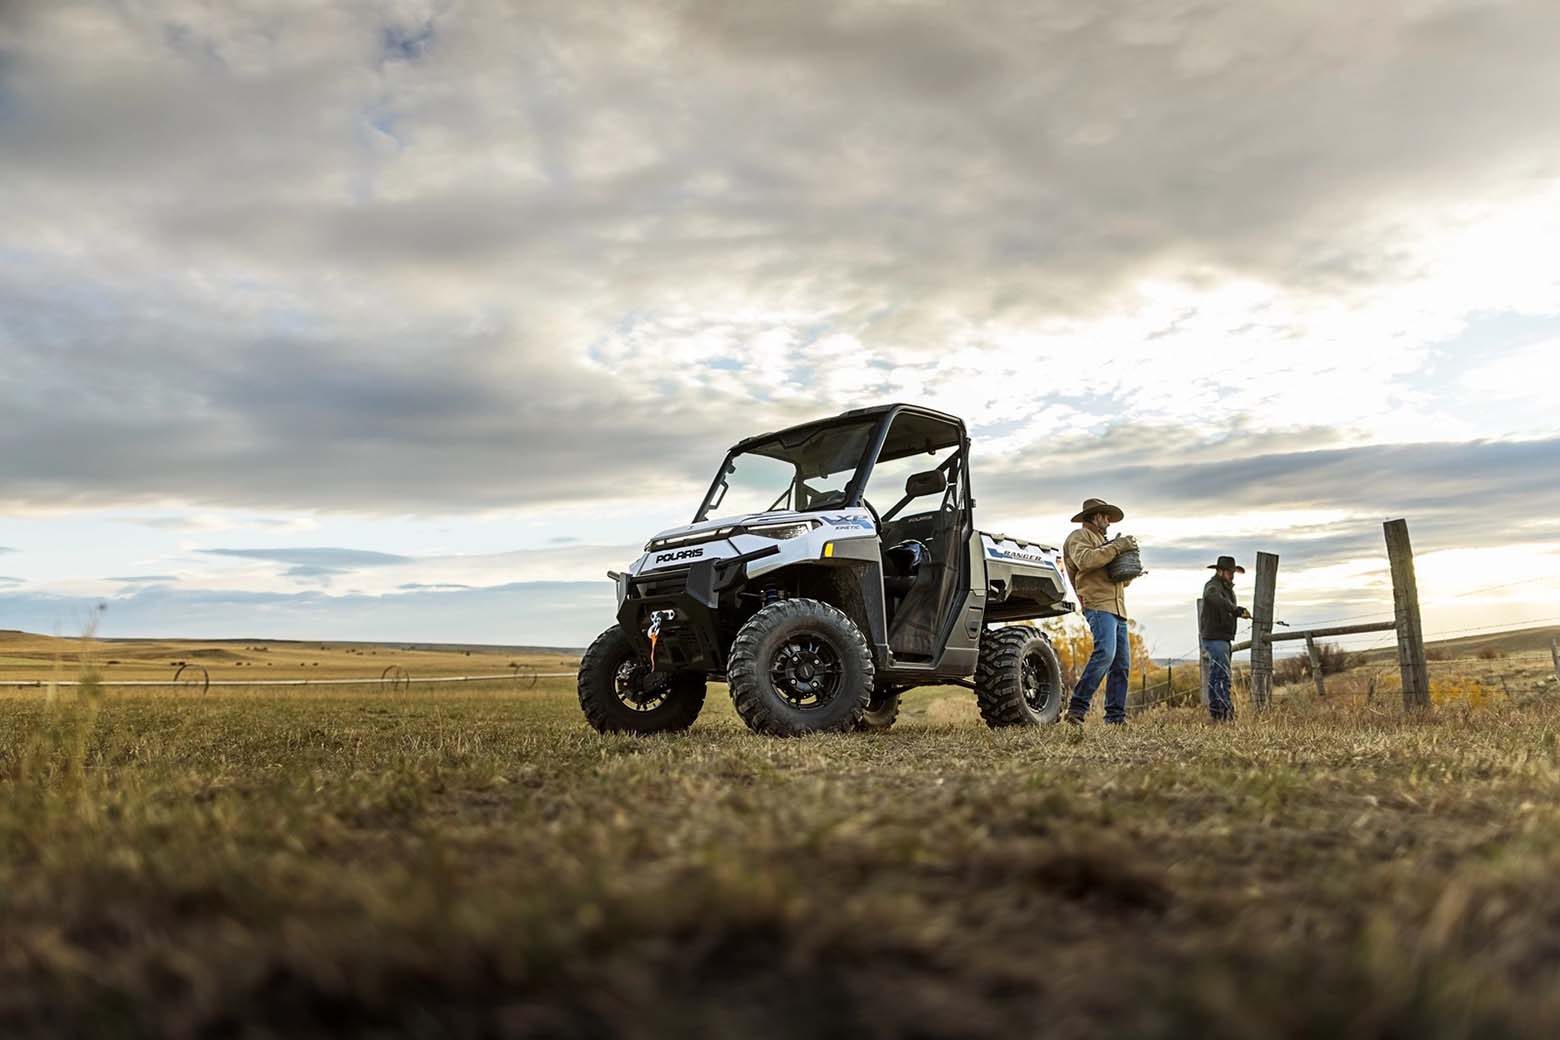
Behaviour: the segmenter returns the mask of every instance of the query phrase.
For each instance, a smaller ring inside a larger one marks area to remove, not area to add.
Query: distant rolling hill
[[[1426,651],[1429,656],[1470,657],[1489,651],[1504,655],[1548,651],[1552,640],[1560,636],[1560,626],[1544,626],[1467,636],[1436,641],[1426,641]],[[1396,648],[1388,647],[1371,651],[1364,656],[1368,658],[1395,656]]]

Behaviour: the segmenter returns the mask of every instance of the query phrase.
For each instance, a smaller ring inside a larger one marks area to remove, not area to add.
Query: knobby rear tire
[[[985,632],[982,638],[976,680],[976,697],[981,716],[990,728],[1045,725],[1058,721],[1066,701],[1059,660],[1047,637],[1040,630],[1024,626],[1011,626]],[[1037,707],[1026,696],[1023,670],[1025,658],[1031,658],[1042,684],[1043,700]]]

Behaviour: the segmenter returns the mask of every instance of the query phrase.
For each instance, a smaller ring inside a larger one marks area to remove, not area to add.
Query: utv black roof
[[[953,415],[922,406],[903,403],[893,403],[854,409],[835,415],[756,435],[741,440],[730,449],[735,454],[751,446],[785,436],[838,424],[882,417],[895,413],[903,412],[946,422],[955,426],[962,432],[965,428],[962,420]]]

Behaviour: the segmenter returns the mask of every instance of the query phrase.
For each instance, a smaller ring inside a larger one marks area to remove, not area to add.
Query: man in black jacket
[[[1232,556],[1221,556],[1211,568],[1217,572],[1205,585],[1202,601],[1200,640],[1208,661],[1209,683],[1209,712],[1214,721],[1231,721],[1235,717],[1231,694],[1231,648],[1238,620],[1251,617],[1250,613],[1237,603],[1234,588],[1235,573],[1245,574],[1245,569],[1237,565]]]

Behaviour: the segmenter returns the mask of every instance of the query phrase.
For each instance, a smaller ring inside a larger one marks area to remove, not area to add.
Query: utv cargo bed
[[[1054,548],[1006,535],[981,532],[980,538],[985,558],[988,590],[986,622],[1008,622],[1047,618],[1071,613],[1075,610],[1070,586],[1064,574],[1060,551]]]

